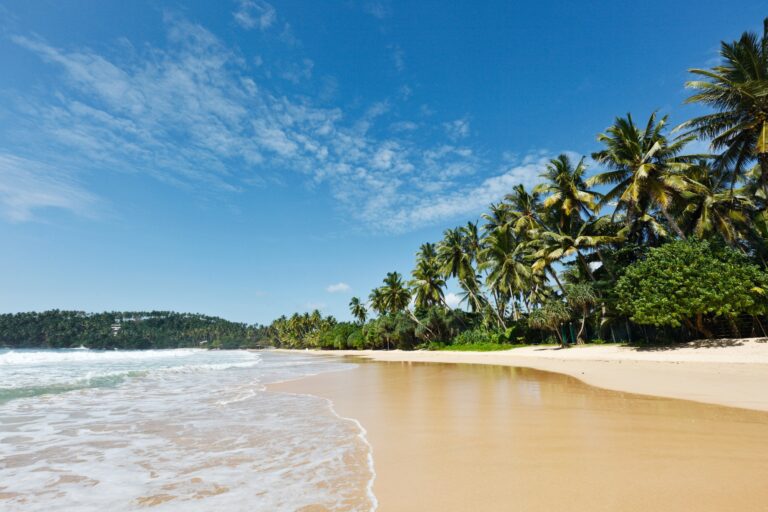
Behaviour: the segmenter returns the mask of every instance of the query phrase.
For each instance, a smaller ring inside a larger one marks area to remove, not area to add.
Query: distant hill
[[[80,311],[51,310],[43,312],[29,312],[10,314],[0,314],[0,347],[13,348],[66,348],[83,346],[98,349],[140,349],[189,347],[212,348],[253,348],[269,344],[271,329],[265,326],[232,322],[221,318],[199,314],[164,311],[141,311],[88,313]]]

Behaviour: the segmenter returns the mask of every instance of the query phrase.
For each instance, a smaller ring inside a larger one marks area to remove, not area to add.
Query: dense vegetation
[[[76,311],[65,311],[54,310],[38,313],[0,314],[0,347],[25,348],[65,348],[82,346],[101,349],[138,349],[187,347],[218,348],[247,348],[261,346],[269,342],[269,329],[262,326],[252,326],[203,315],[160,311],[144,312],[108,312],[92,314]]]
[[[541,184],[532,190],[517,185],[500,203],[490,205],[481,221],[446,230],[441,241],[422,244],[408,282],[397,272],[388,273],[381,286],[372,291],[366,303],[354,297],[349,306],[356,323],[338,322],[317,312],[277,319],[273,324],[276,343],[284,346],[337,348],[496,347],[522,342],[556,341],[560,344],[609,341],[651,342],[681,340],[705,336],[764,336],[768,306],[768,212],[768,19],[762,37],[747,32],[737,41],[721,43],[720,63],[711,69],[691,69],[694,78],[685,85],[694,92],[687,100],[712,110],[671,130],[666,119],[652,112],[641,125],[628,113],[596,137],[602,147],[591,155],[597,172],[589,172],[586,161],[560,155],[541,170]],[[464,310],[450,308],[444,290],[451,279],[461,288]],[[711,148],[705,155],[689,151],[693,141],[703,142]]]

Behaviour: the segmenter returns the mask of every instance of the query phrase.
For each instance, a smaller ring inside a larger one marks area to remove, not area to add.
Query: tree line
[[[318,312],[279,318],[272,325],[276,343],[289,347],[382,348],[507,345],[522,342],[554,341],[562,344],[609,341],[650,343],[719,336],[766,336],[768,306],[768,212],[768,19],[764,20],[762,36],[747,31],[736,41],[721,43],[720,62],[710,69],[691,69],[687,102],[708,107],[710,112],[670,128],[667,117],[652,113],[639,123],[631,114],[618,117],[597,139],[601,148],[590,155],[598,170],[590,176],[586,159],[561,154],[541,169],[541,184],[531,189],[518,184],[502,201],[490,205],[479,221],[446,230],[441,240],[420,245],[410,279],[391,271],[365,301],[354,297],[349,309],[356,322],[339,322]],[[451,279],[460,287],[463,309],[454,309],[446,301],[446,286]],[[710,148],[705,154],[688,150],[696,140]]]
[[[188,347],[205,348],[256,348],[269,344],[272,338],[269,327],[232,322],[221,318],[197,314],[155,311],[86,313],[81,311],[52,310],[43,312],[29,312],[0,315],[0,348],[69,348],[82,346],[95,349],[158,349]]]

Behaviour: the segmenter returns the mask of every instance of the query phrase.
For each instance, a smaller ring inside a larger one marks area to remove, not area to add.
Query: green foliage
[[[643,339],[688,338],[696,331],[709,337],[707,324],[723,318],[732,335],[760,333],[761,319],[754,318],[751,327],[736,324],[740,314],[762,316],[768,313],[768,286],[763,269],[768,264],[768,76],[768,19],[762,37],[748,32],[732,43],[722,43],[721,62],[709,70],[691,70],[699,79],[686,84],[697,92],[689,100],[715,109],[684,124],[685,133],[668,128],[666,115],[651,114],[639,125],[630,113],[618,118],[597,138],[601,146],[591,157],[601,165],[600,173],[591,173],[584,162],[562,154],[541,167],[542,183],[530,191],[520,184],[482,215],[483,223],[473,222],[444,231],[441,241],[422,244],[408,284],[398,272],[391,272],[369,296],[370,309],[380,317],[365,324],[367,311],[358,298],[349,302],[352,313],[364,330],[347,334],[346,345],[371,348],[456,347],[484,347],[558,339],[562,345],[573,336],[578,344],[588,342],[590,337],[631,342],[641,330]],[[317,318],[318,324],[291,337],[295,347],[342,346],[343,334],[317,336],[331,328],[330,319]],[[697,137],[719,154],[691,156],[689,143]],[[457,285],[461,305],[471,314],[450,308],[447,287]],[[728,245],[732,250],[684,240],[696,237]],[[612,215],[599,216],[610,206]]]
[[[565,346],[565,341],[562,336],[561,329],[563,324],[571,319],[572,312],[565,303],[555,298],[544,303],[543,306],[531,312],[528,319],[528,325],[533,328],[538,329],[548,330],[554,333],[559,339],[561,344]]]
[[[78,311],[52,311],[0,315],[0,346],[27,348],[65,348],[82,346],[99,349],[138,349],[192,347],[217,348],[253,348],[270,344],[271,332],[269,328],[261,326],[251,326],[204,315],[163,311],[86,313]]]
[[[768,312],[768,275],[743,255],[731,249],[715,247],[707,241],[688,240],[672,242],[650,251],[647,258],[628,267],[615,288],[618,309],[639,324],[679,327],[684,324],[706,336],[710,335],[703,322],[705,317],[735,317],[740,314],[762,315]]]

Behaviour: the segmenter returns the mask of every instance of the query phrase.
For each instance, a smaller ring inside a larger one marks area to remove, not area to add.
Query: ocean
[[[266,391],[267,384],[325,372],[350,370],[354,365],[312,355],[240,351],[211,351],[192,349],[132,351],[70,350],[0,350],[0,510],[7,511],[308,511],[368,511],[377,508],[372,489],[374,475],[372,454],[362,426],[355,420],[338,416],[329,401],[315,396]]]

